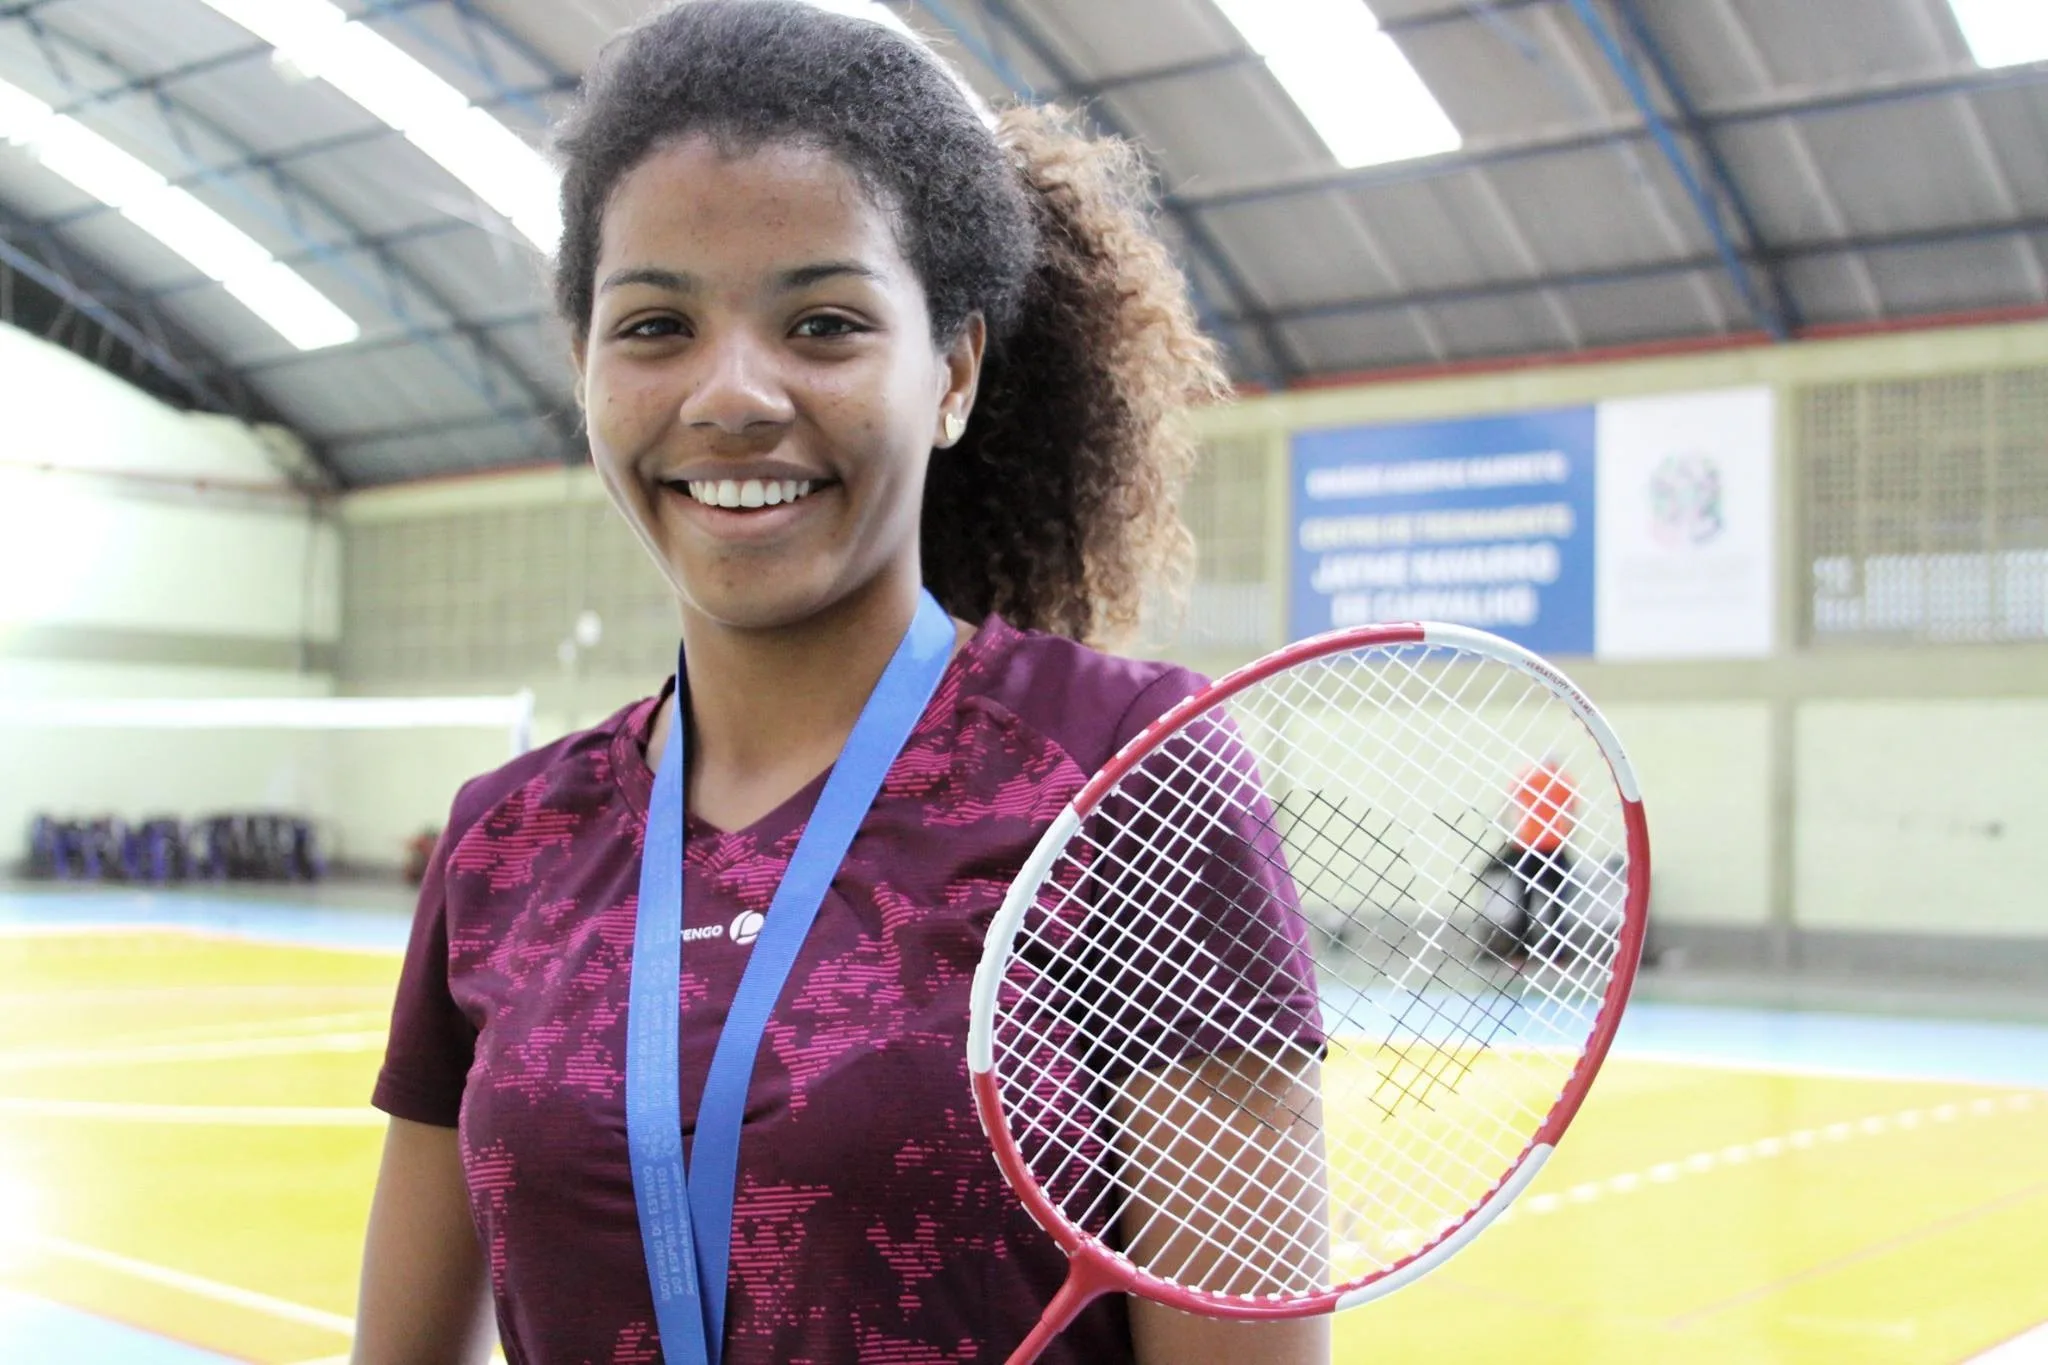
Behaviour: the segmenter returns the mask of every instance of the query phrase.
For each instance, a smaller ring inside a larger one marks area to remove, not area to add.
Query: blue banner
[[[1290,635],[1297,639],[1340,627],[1389,621],[1436,620],[1482,627],[1546,655],[1592,654],[1595,641],[1595,408],[1587,406],[1491,417],[1305,432],[1294,436]]]

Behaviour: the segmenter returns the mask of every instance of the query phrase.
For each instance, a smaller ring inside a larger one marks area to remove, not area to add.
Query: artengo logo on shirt
[[[766,919],[760,912],[742,912],[728,925],[711,925],[682,929],[681,938],[685,943],[728,938],[737,946],[748,947],[757,939]]]

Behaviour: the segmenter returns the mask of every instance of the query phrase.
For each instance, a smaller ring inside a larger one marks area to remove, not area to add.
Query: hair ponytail
[[[1152,227],[1151,178],[1134,148],[1120,141],[1089,136],[1070,112],[1021,106],[1002,113],[996,136],[1029,192],[1039,249],[1011,332],[991,349],[968,438],[952,450],[936,452],[927,485],[923,524],[925,574],[937,595],[961,615],[995,611],[1018,625],[1090,640],[1113,642],[1134,632],[1148,591],[1178,592],[1192,568],[1192,542],[1178,516],[1179,492],[1193,466],[1196,445],[1179,416],[1190,404],[1217,399],[1227,390],[1216,347],[1196,325],[1184,277]]]

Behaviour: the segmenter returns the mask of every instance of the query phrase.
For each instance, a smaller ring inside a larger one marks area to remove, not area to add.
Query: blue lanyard
[[[678,1088],[684,817],[684,670],[680,657],[670,735],[658,765],[645,836],[629,991],[626,1085],[627,1132],[636,1206],[666,1365],[718,1365],[721,1354],[737,1154],[746,1098],[763,1030],[822,901],[874,797],[944,674],[954,637],[953,623],[929,592],[923,592],[913,621],[862,711],[818,798],[754,944],[719,1038],[699,1106],[693,1149],[686,1174]]]

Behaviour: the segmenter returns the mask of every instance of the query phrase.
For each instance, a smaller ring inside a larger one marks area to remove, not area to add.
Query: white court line
[[[182,1105],[31,1098],[0,1097],[0,1118],[15,1117],[157,1124],[257,1127],[383,1127],[389,1121],[382,1112],[370,1107]]]
[[[2018,1091],[2001,1096],[1953,1102],[1832,1123],[1701,1152],[1641,1170],[1583,1183],[1562,1192],[1524,1196],[1499,1216],[1502,1223],[1518,1213],[1527,1216],[1550,1214],[1570,1204],[1589,1203],[1606,1196],[1630,1193],[1650,1185],[1670,1183],[1685,1175],[1693,1175],[1857,1138],[1953,1123],[1965,1117],[1984,1118],[2003,1113],[2029,1112],[2038,1106],[2048,1107],[2048,1099],[2037,1092]]]
[[[1874,1066],[1867,1068],[1761,1059],[1736,1056],[1720,1057],[1697,1054],[1628,1049],[1618,1046],[1610,1055],[1610,1059],[1683,1067],[1829,1079],[1889,1081],[1951,1085],[2011,1085],[2011,1081],[1973,1080],[1969,1075],[1954,1073],[1921,1073]]]
[[[274,1318],[353,1337],[355,1324],[352,1318],[294,1303],[287,1300],[54,1237],[36,1236],[27,1239],[31,1245],[61,1256],[216,1302],[233,1305]]]
[[[281,1037],[271,1036],[211,1041],[143,1044],[121,1047],[82,1047],[30,1049],[0,1054],[0,1073],[158,1062],[206,1061],[329,1053],[333,1054],[383,1051],[389,1038],[386,1028]]]
[[[2048,1365],[2048,1323],[2045,1323],[1968,1360],[1964,1365]]]
[[[64,1050],[77,1049],[95,1053],[132,1047],[220,1041],[295,1038],[388,1027],[389,1010],[358,1010],[341,1013],[314,1014],[224,1021],[120,1032],[66,1045]],[[42,1045],[0,1048],[0,1067],[10,1058],[48,1054],[58,1050]]]
[[[2000,1097],[1984,1097],[1837,1122],[1723,1147],[1598,1180],[1586,1181],[1561,1191],[1522,1195],[1495,1219],[1496,1224],[1542,1215],[1697,1175],[1867,1136],[1954,1123],[1964,1118],[1983,1118],[2005,1113],[2030,1112],[2038,1106],[2048,1110],[2048,1096],[2020,1090]],[[1383,1239],[1402,1255],[1420,1248],[1435,1235],[1413,1227],[1394,1230]],[[2048,1365],[2048,1355],[1999,1359],[1996,1365]],[[1353,1244],[1339,1244],[1339,1255],[1362,1250]]]
[[[67,937],[114,937],[131,938],[139,933],[212,942],[227,942],[360,956],[404,957],[405,947],[342,943],[306,942],[296,938],[264,933],[258,930],[135,921],[126,923],[115,922],[84,925],[46,924],[0,925],[0,940],[11,938],[29,939]]]
[[[332,985],[302,986],[250,984],[127,986],[47,990],[10,990],[0,1001],[0,1008],[32,1011],[64,1006],[175,1004],[280,1002],[297,1005],[313,1000],[374,1001],[388,1010],[393,988],[383,985]]]

